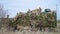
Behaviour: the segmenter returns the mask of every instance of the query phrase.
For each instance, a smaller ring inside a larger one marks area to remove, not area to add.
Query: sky
[[[40,7],[40,9],[41,7],[43,11],[44,9],[48,8],[52,10],[56,10],[56,4],[57,4],[57,11],[56,11],[57,13],[57,19],[60,19],[60,1],[59,3],[60,0],[0,0],[0,4],[4,5],[4,8],[8,10],[8,14],[10,15],[10,18],[15,17],[18,12],[24,12],[24,13],[28,11],[28,9],[32,10]]]

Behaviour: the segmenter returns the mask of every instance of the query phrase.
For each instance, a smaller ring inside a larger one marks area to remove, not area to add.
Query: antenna
[[[56,19],[57,17],[57,3],[56,5],[56,9],[55,14],[56,12]]]
[[[56,6],[56,13],[55,11],[56,15],[56,21],[57,19],[57,3]],[[58,25],[58,21],[57,20],[57,25]],[[57,27],[58,27],[58,26],[57,26]]]
[[[57,3],[56,5],[56,13],[57,11]]]

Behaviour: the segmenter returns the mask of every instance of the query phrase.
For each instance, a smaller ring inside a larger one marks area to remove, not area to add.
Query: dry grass
[[[35,31],[37,32],[33,31],[28,31],[26,30],[22,31],[18,31],[12,32],[14,31],[8,31],[5,29],[1,29],[0,32],[0,34],[60,34],[60,32],[47,32]],[[60,23],[58,23],[58,28],[60,25]],[[60,30],[60,29],[59,28],[59,30]]]
[[[20,32],[22,31],[14,31],[16,32],[8,31],[4,31],[0,30],[0,34],[60,34],[60,32],[47,32],[35,31],[37,32],[33,31],[25,31],[27,30]]]

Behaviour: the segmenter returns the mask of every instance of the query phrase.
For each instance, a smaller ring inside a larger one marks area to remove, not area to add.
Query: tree
[[[0,18],[5,18],[7,14],[7,10],[4,9],[3,5],[0,4]]]
[[[7,10],[5,10],[3,5],[0,4],[0,21],[1,19],[0,24],[1,27],[4,26],[4,18],[5,18],[7,14]]]

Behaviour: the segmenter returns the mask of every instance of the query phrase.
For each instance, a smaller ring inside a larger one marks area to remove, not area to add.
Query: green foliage
[[[24,16],[25,19],[28,20],[30,19],[29,15]]]

